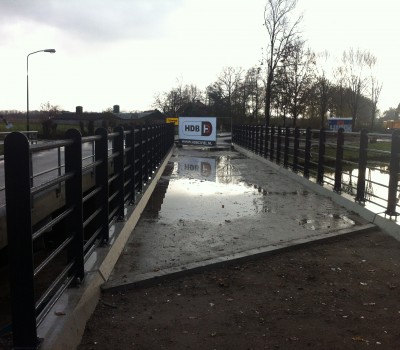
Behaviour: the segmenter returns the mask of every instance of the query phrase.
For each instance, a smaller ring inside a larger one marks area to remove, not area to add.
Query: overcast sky
[[[263,23],[263,13],[266,0],[35,0],[0,0],[0,110],[11,109],[26,110],[26,57],[29,52],[50,48],[56,49],[56,54],[40,53],[29,56],[29,76],[30,110],[40,109],[40,105],[47,102],[73,112],[78,104],[83,106],[84,111],[102,111],[118,103],[123,111],[152,109],[155,93],[170,90],[179,80],[186,84],[194,84],[203,89],[215,80],[224,67],[242,67],[246,69],[259,64],[266,44],[267,35]],[[298,11],[303,13],[303,36],[314,51],[327,50],[333,58],[340,58],[343,52],[351,47],[369,51],[377,57],[376,75],[383,85],[379,106],[382,111],[400,104],[400,69],[399,26],[400,0],[298,0]]]

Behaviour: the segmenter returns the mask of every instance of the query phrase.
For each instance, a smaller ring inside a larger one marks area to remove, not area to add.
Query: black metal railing
[[[352,195],[356,201],[364,205],[367,201],[376,207],[376,212],[382,212],[390,217],[399,215],[398,199],[399,187],[400,131],[395,131],[391,134],[378,134],[368,133],[365,129],[359,133],[344,132],[343,128],[337,131],[290,128],[240,125],[233,127],[233,133],[232,138],[234,143],[297,173],[322,185],[327,186],[337,193],[346,193]],[[379,172],[381,180],[374,180],[370,175],[374,172]],[[370,141],[387,147],[369,147]]]
[[[152,176],[173,145],[174,139],[174,130],[171,124],[134,127],[130,131],[117,126],[111,134],[104,129],[98,129],[95,135],[82,138],[78,130],[73,129],[66,131],[65,140],[54,143],[32,145],[24,134],[15,132],[5,137],[4,148],[7,227],[9,261],[13,342],[14,348],[34,348],[38,347],[37,327],[66,288],[72,285],[78,285],[85,277],[84,270],[85,262],[96,247],[109,241],[109,228],[113,221],[124,217],[125,207],[135,203],[137,194],[144,191]],[[51,177],[37,184],[33,172],[32,157],[40,152],[62,149],[64,156],[64,164],[59,164],[62,157],[58,156],[58,165],[50,171]],[[38,200],[51,191],[56,191],[63,202],[62,206],[52,212],[48,219],[34,225],[32,219],[32,212]],[[56,243],[43,254],[33,254],[33,246],[43,238],[49,230],[56,227],[57,231]],[[94,152],[82,158],[82,147],[88,144]],[[90,185],[82,186],[88,180]]]

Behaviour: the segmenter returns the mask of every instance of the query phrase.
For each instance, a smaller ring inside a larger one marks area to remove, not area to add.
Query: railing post
[[[239,129],[240,131],[240,125],[234,125],[232,129],[232,133],[231,137],[232,143],[236,143],[240,145],[240,134]]]
[[[256,127],[255,125],[255,154],[259,154],[260,148],[260,143],[259,145],[260,137],[260,129],[258,124]]]
[[[251,147],[251,151],[254,152],[255,152],[255,140],[256,142],[255,137],[255,126],[251,125],[250,127],[250,131]]]
[[[156,162],[156,167],[157,167],[161,164],[162,158],[162,150],[163,145],[162,140],[163,140],[162,135],[162,128],[164,128],[160,125],[156,125],[158,126],[155,126],[155,130],[156,134],[155,138],[155,142]]]
[[[175,140],[175,126],[172,124],[170,124],[166,129],[166,130],[168,137],[169,143],[168,141],[168,146],[165,152],[164,157],[166,155],[169,149],[173,147]]]
[[[139,125],[137,133],[136,149],[135,150],[137,166],[136,169],[137,175],[136,179],[137,187],[138,192],[142,192],[143,188],[143,153],[144,146],[143,145],[143,127]]]
[[[251,148],[251,142],[250,131],[250,127],[247,123],[247,125],[245,125],[245,137],[246,139],[245,144],[246,149],[250,150]]]
[[[296,172],[298,171],[299,165],[298,167],[299,155],[300,136],[300,132],[299,127],[296,127],[294,130],[294,141],[293,160],[293,171]]]
[[[142,164],[143,170],[142,175],[143,177],[142,182],[147,185],[149,176],[148,165],[149,157],[148,159],[149,153],[149,128],[150,127],[146,126],[142,128]]]
[[[396,216],[399,214],[396,212],[397,200],[397,194],[399,171],[399,167],[400,145],[400,130],[395,130],[392,135],[391,154],[389,170],[389,177],[388,200],[387,209],[385,214],[391,216]]]
[[[343,157],[344,145],[344,130],[343,128],[339,128],[337,136],[336,156],[335,165],[335,177],[334,186],[333,190],[336,192],[341,193],[342,181]]]
[[[248,147],[247,147],[250,151],[252,148],[252,132],[251,127],[249,124],[247,127],[247,136],[248,142],[247,140]]]
[[[274,157],[274,155],[275,143],[274,145],[275,139],[274,137],[275,133],[275,128],[273,125],[271,128],[270,138],[270,142],[269,155],[271,161],[273,161]]]
[[[125,195],[124,180],[124,132],[123,128],[119,126],[114,129],[114,133],[115,132],[119,134],[113,140],[113,150],[117,155],[114,160],[114,172],[117,176],[116,180],[115,180],[117,196],[116,200],[118,209],[116,213],[118,220],[122,220],[124,217],[124,199]]]
[[[311,157],[311,140],[312,134],[311,127],[307,127],[306,132],[305,148],[304,161],[304,170],[303,175],[305,178],[309,178],[309,176],[310,170],[309,172]]]
[[[367,130],[363,129],[360,134],[360,145],[359,154],[358,171],[357,192],[355,200],[356,202],[365,203],[365,182],[367,162],[368,150],[368,135]]]
[[[263,132],[264,126],[262,125],[260,125],[260,137],[259,141],[260,145],[259,152],[260,156],[263,156],[264,154],[264,136]]]
[[[326,133],[324,128],[321,128],[319,136],[319,152],[318,156],[317,177],[317,183],[318,183],[322,185],[324,180],[323,181],[324,175],[324,169],[325,153]]]
[[[150,124],[150,126],[147,126],[147,168],[147,175],[146,179],[148,184],[148,180],[151,176],[152,172],[152,155],[153,151],[152,138],[152,132],[153,128]]]
[[[276,159],[276,162],[279,163],[280,163],[281,155],[281,151],[282,133],[281,126],[278,126],[277,139]]]
[[[290,138],[290,129],[291,128],[287,127],[285,129],[285,140],[284,157],[284,167],[287,168],[288,168],[289,164],[289,156]]]
[[[34,275],[31,216],[31,203],[30,152],[28,139],[21,133],[13,132],[6,137],[4,144],[4,155],[5,173],[7,230],[11,303],[13,339],[14,349],[37,349],[39,344],[37,337],[34,286]]]
[[[169,147],[169,141],[170,143],[169,134],[169,124],[164,124],[160,126],[160,153],[159,157],[160,161],[161,162]]]
[[[100,189],[95,198],[97,208],[100,208],[100,213],[96,217],[97,227],[102,228],[99,234],[102,244],[108,242],[109,238],[109,203],[108,201],[109,197],[108,170],[109,172],[108,163],[108,134],[106,128],[98,128],[94,133],[101,138],[95,141],[95,161],[100,163],[95,167],[95,174],[96,188]]]
[[[269,146],[269,127],[267,126],[265,126],[265,130],[264,145],[264,157],[267,158],[268,158],[269,154],[269,149],[268,144]]]
[[[127,151],[128,149],[126,156],[127,160],[127,165],[129,169],[128,171],[127,178],[129,178],[129,203],[134,205],[135,201],[135,194],[136,196],[135,189],[135,133],[133,128],[131,128],[127,134],[126,137],[126,145]]]
[[[65,181],[66,208],[72,208],[72,212],[66,219],[66,232],[72,236],[72,243],[68,250],[68,258],[70,262],[75,260],[72,277],[76,278],[74,283],[78,283],[84,279],[84,258],[83,225],[82,177],[82,140],[81,133],[75,129],[70,129],[65,134],[65,138],[72,140],[72,144],[65,147],[65,174],[72,174],[72,177]]]
[[[155,171],[157,162],[156,161],[156,144],[155,146],[156,138],[156,125],[155,127],[154,125],[150,127],[150,136],[151,142],[150,140],[151,145],[150,152],[150,163],[149,167],[150,171],[150,176],[151,178],[154,171]]]

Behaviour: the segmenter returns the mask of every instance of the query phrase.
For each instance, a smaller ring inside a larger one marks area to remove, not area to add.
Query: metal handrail
[[[38,145],[30,145],[27,139],[19,133],[12,133],[5,139],[5,181],[7,214],[8,246],[11,261],[10,286],[12,297],[12,320],[18,320],[13,326],[14,348],[36,346],[36,329],[64,289],[72,283],[76,285],[85,277],[84,264],[97,244],[108,241],[110,224],[117,218],[123,217],[126,206],[134,204],[136,196],[155,171],[173,145],[173,125],[161,125],[149,127],[138,127],[129,131],[117,126],[112,134],[103,129],[98,129],[95,136],[82,138],[77,130],[67,131],[65,140],[57,142]],[[63,204],[62,208],[48,214],[55,215],[54,219],[35,225],[36,231],[32,231],[32,210],[39,195],[49,193],[55,186],[57,191],[65,187],[65,194],[59,198]],[[32,155],[38,152],[64,148],[64,164],[60,164],[60,151],[58,158],[58,167],[44,170],[35,175],[42,175],[59,170],[55,177],[36,186],[33,185],[32,167]],[[34,240],[56,226],[65,227],[68,236],[56,247],[35,267],[31,248]],[[47,281],[51,284],[34,305],[34,279],[40,278],[41,272],[56,261],[55,258],[67,251],[68,262],[62,272],[52,281]],[[83,175],[89,171],[93,171],[92,184],[83,194]],[[93,141],[92,154],[88,157],[82,157],[82,144]],[[83,165],[82,160],[93,158],[92,163]],[[155,147],[156,140],[163,147]],[[60,172],[61,167],[65,173]]]
[[[364,131],[360,133],[353,132],[333,131],[323,129],[319,130],[294,128],[277,128],[281,133],[281,137],[285,139],[285,145],[281,145],[280,153],[277,151],[279,145],[274,127],[240,125],[233,127],[233,142],[277,163],[283,163],[285,167],[298,173],[303,170],[303,176],[308,177],[310,173],[315,174],[317,183],[332,185],[334,190],[340,194],[343,183],[342,176],[346,174],[346,168],[354,166],[359,169],[359,175],[356,179],[354,188],[357,193],[355,197],[356,202],[365,203],[366,184],[377,184],[388,190],[384,215],[395,216],[400,215],[397,203],[398,179],[400,175],[398,170],[400,155],[400,134],[397,130],[391,136],[392,151],[388,151],[368,148],[368,139],[383,140],[388,140],[388,134],[368,133]],[[367,166],[371,169],[371,158],[376,156],[392,157],[386,163],[389,169],[387,173],[390,178],[389,185],[375,182],[369,179],[365,179],[365,170]],[[363,159],[359,158],[357,162],[345,158],[342,152],[339,158],[331,152],[338,151],[338,139],[342,132],[345,136],[342,151],[360,152],[361,147],[363,141]],[[307,130],[311,131],[310,148],[308,152],[304,148],[307,142]],[[381,201],[381,196],[369,195],[371,197]],[[369,202],[376,205],[383,205],[370,199]],[[300,136],[296,142],[296,133]],[[328,171],[336,175],[329,175]],[[342,170],[342,166],[347,167]],[[311,159],[307,159],[310,155]]]

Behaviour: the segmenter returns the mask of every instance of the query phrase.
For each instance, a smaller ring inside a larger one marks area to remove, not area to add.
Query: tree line
[[[352,118],[353,131],[365,128],[372,130],[378,130],[377,121],[385,119],[399,119],[400,105],[383,113],[383,118],[378,120],[379,112],[377,106],[382,88],[382,83],[376,77],[374,71],[377,59],[373,54],[366,50],[351,48],[343,52],[341,59],[336,61],[336,68],[331,72],[327,72],[327,63],[331,58],[328,52],[316,53],[306,46],[306,41],[301,35],[299,28],[303,16],[292,18],[298,0],[267,0],[264,10],[264,24],[267,34],[267,44],[259,63],[248,69],[228,66],[223,69],[214,82],[210,83],[203,91],[194,84],[184,84],[181,80],[170,91],[159,93],[155,96],[153,105],[168,116],[177,116],[178,111],[187,103],[199,101],[207,105],[214,115],[221,118],[231,118],[234,123],[264,124],[268,125],[325,127],[327,116],[334,117]]]

